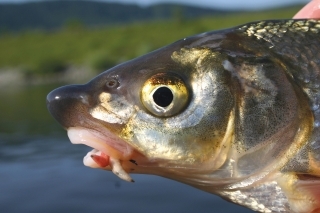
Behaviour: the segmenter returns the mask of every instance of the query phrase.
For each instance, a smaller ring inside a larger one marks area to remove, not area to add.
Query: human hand
[[[295,19],[312,18],[320,18],[320,0],[312,0],[296,14],[293,18]]]

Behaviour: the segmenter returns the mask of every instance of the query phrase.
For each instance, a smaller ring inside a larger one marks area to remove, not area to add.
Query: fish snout
[[[47,107],[50,113],[60,124],[66,128],[78,126],[81,124],[83,127],[83,122],[85,119],[85,115],[88,114],[88,111],[90,103],[90,96],[86,89],[86,85],[68,85],[56,89],[50,92],[47,96]]]

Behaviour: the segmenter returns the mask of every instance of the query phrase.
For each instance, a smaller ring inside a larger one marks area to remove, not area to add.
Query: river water
[[[66,133],[53,119],[47,111],[45,101],[47,93],[59,85],[48,85],[44,86],[1,88],[0,95],[0,213],[21,213],[25,212],[36,213],[58,213],[80,213],[84,212],[99,213],[130,213],[134,212],[145,213],[181,212],[191,213],[197,212],[202,213],[210,212],[215,213],[248,213],[252,211],[225,201],[216,196],[174,181],[159,177],[147,175],[131,175],[136,183],[128,183],[121,180],[110,172],[87,168],[82,164],[82,158],[91,148],[80,145],[72,145],[67,138]]]

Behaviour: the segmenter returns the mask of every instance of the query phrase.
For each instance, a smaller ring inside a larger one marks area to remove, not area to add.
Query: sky
[[[91,1],[114,2],[128,3],[137,4],[141,6],[147,6],[151,4],[158,3],[168,2],[173,3],[183,3],[191,5],[194,5],[202,7],[206,7],[226,9],[262,9],[275,7],[298,3],[305,4],[310,0],[91,0]],[[39,1],[52,1],[50,0],[0,0],[0,3],[21,3]]]

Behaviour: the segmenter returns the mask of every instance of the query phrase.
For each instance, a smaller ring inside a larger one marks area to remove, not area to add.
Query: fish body
[[[102,73],[86,84],[65,86],[52,91],[47,97],[47,105],[50,112],[57,121],[66,128],[71,142],[85,144],[95,148],[84,157],[84,164],[90,167],[111,170],[123,180],[133,181],[128,173],[141,173],[158,175],[179,181],[208,192],[216,194],[230,201],[247,207],[259,212],[278,212],[313,213],[320,212],[320,78],[320,20],[276,20],[250,23],[229,29],[205,33],[183,39],[146,55],[119,65]]]

